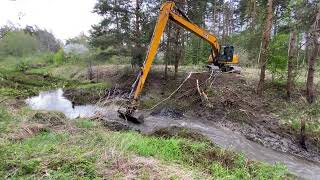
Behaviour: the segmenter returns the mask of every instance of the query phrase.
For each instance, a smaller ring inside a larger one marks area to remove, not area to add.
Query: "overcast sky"
[[[95,4],[96,0],[0,0],[0,26],[7,24],[11,22],[22,27],[25,27],[25,25],[36,25],[39,27],[44,28],[52,32],[58,39],[64,40],[76,36],[82,32],[88,33],[88,31],[91,27],[91,25],[98,23],[100,19],[98,15],[91,13]]]

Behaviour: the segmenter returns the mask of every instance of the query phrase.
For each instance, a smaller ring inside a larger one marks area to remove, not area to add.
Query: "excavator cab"
[[[232,46],[221,46],[220,53],[220,58],[217,60],[223,63],[225,62],[226,63],[232,63],[233,61],[234,47]]]
[[[212,58],[212,53],[209,57],[209,64],[212,63],[217,66],[219,66],[223,64],[238,64],[238,55],[234,53],[234,46],[220,46],[219,54],[217,58]]]
[[[217,56],[214,55],[213,51],[213,49],[211,54],[209,57],[208,64],[208,68],[212,70],[219,70],[223,72],[232,72],[235,68],[239,69],[234,65],[238,64],[239,57],[238,55],[234,53],[234,46],[228,46],[224,45],[226,46],[220,46],[219,52]],[[239,72],[238,70],[237,72]],[[213,57],[215,58],[212,58]]]

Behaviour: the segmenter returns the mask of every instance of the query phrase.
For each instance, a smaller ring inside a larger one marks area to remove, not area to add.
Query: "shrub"
[[[17,63],[16,66],[16,70],[22,72],[24,72],[28,70],[30,66],[31,65],[27,62],[25,61],[21,61]]]
[[[53,55],[53,60],[55,64],[63,64],[65,62],[64,53],[63,49],[61,49]]]

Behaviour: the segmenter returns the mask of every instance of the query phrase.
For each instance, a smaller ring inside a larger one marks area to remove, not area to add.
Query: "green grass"
[[[76,127],[85,129],[89,129],[96,128],[99,124],[96,122],[91,120],[85,119],[80,119],[76,121],[75,122]]]
[[[1,138],[1,134],[6,133],[7,133],[13,128],[14,128],[16,121],[16,119],[9,114],[9,113],[4,107],[0,106],[0,136]]]
[[[14,142],[8,141],[0,145],[0,156],[2,160],[0,163],[0,174],[2,177],[19,178],[38,178],[42,176],[44,172],[49,173],[51,178],[57,179],[64,178],[76,178],[81,175],[84,178],[94,178],[101,177],[97,171],[96,166],[104,154],[108,149],[115,149],[118,153],[130,154],[134,153],[140,156],[153,157],[164,161],[177,163],[204,172],[209,173],[213,178],[242,179],[279,179],[287,176],[287,169],[280,165],[272,166],[260,163],[252,162],[248,161],[242,156],[214,147],[207,143],[176,138],[171,138],[167,139],[156,137],[144,136],[134,132],[112,132],[97,128],[76,134],[60,133],[42,133],[32,138],[27,139],[21,142]],[[106,169],[113,162],[102,162]]]
[[[28,139],[20,143],[9,143],[1,144],[0,156],[2,160],[0,164],[0,175],[5,178],[7,177],[16,179],[23,178],[31,178],[40,177],[44,173],[50,173],[52,178],[56,179],[63,178],[74,178],[83,175],[84,177],[91,178],[96,177],[94,163],[96,159],[94,155],[90,155],[86,156],[80,147],[74,146],[67,147],[62,145],[68,141],[69,135],[66,134],[43,133],[35,137]]]

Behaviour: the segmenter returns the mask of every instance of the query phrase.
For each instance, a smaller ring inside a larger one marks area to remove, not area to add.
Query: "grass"
[[[123,156],[130,156],[134,154],[145,157],[151,157],[168,162],[180,164],[184,167],[198,171],[208,173],[208,177],[235,179],[279,179],[287,175],[286,169],[281,165],[271,166],[260,163],[247,161],[244,157],[212,146],[208,143],[177,138],[164,138],[144,136],[135,132],[114,132],[106,131],[98,127],[93,129],[92,124],[87,121],[80,120],[80,122],[76,123],[78,127],[88,129],[85,131],[81,131],[75,134],[63,133],[46,132],[20,142],[16,142],[8,141],[0,145],[0,157],[2,160],[0,163],[0,175],[5,178],[11,178],[15,179],[24,178],[39,178],[45,175],[49,176],[54,179],[76,178],[80,176],[85,179],[102,178],[97,166],[103,164],[104,168],[109,168],[110,164],[113,164],[112,159],[108,162],[101,162],[106,152],[115,151]]]
[[[1,106],[0,107],[0,132],[2,133],[6,133],[10,131],[10,128],[11,130],[16,122],[16,119],[10,115],[6,109],[7,108],[5,108]],[[0,137],[1,139],[1,135]]]
[[[312,104],[308,103],[302,91],[305,85],[297,82],[296,87],[294,90],[293,97],[289,102],[286,98],[286,93],[285,89],[286,85],[285,82],[275,82],[273,83],[268,83],[268,88],[266,92],[266,99],[268,99],[267,106],[268,104],[268,111],[273,113],[280,117],[283,123],[289,125],[297,131],[300,131],[300,122],[303,118],[306,122],[306,129],[309,133],[314,134],[320,134],[320,102],[318,101]]]
[[[63,124],[58,123],[57,127],[64,127],[63,130],[55,131],[56,127],[47,128],[47,131],[40,131],[32,137],[20,140],[10,140],[4,137],[0,143],[0,178],[21,179],[36,179],[40,178],[61,179],[97,179],[105,177],[103,170],[107,169],[113,172],[107,176],[116,179],[126,177],[128,172],[122,168],[124,167],[128,168],[147,179],[154,177],[154,171],[147,170],[144,164],[137,166],[141,168],[135,169],[136,166],[127,165],[132,157],[138,156],[147,158],[158,159],[164,163],[168,163],[168,169],[172,168],[172,164],[177,164],[182,170],[180,171],[192,172],[197,177],[203,179],[219,178],[236,179],[280,179],[284,177],[290,177],[285,167],[281,165],[277,165],[273,166],[262,163],[247,160],[244,156],[220,148],[208,141],[191,133],[186,130],[181,131],[178,135],[161,137],[157,136],[148,136],[140,134],[136,132],[115,132],[106,130],[99,122],[83,119],[78,119],[72,121],[64,120]],[[9,123],[2,125],[6,130],[13,124],[18,125],[21,121],[20,117],[25,116],[27,121],[34,122],[35,116],[28,116],[34,112],[23,109],[15,119],[5,108],[2,108],[2,119]],[[40,114],[48,116],[52,113],[42,112]],[[169,176],[175,178],[176,172]],[[8,134],[1,130],[1,135]],[[194,138],[188,140],[189,135]]]
[[[98,125],[98,123],[97,122],[86,119],[80,119],[76,121],[75,120],[75,124],[77,128],[88,129],[96,128]]]

